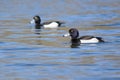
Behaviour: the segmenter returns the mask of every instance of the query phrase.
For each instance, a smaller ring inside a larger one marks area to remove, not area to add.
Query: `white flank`
[[[44,26],[42,27],[47,28],[57,28],[58,27],[58,23],[54,22],[53,22],[49,24],[44,24]]]
[[[100,41],[98,39],[94,38],[87,40],[80,40],[82,44],[83,43],[98,43]]]

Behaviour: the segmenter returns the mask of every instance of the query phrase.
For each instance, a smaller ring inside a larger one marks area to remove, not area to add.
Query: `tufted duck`
[[[87,36],[83,36],[79,38],[77,37],[79,37],[79,33],[77,29],[76,28],[72,28],[70,29],[68,34],[63,35],[63,37],[70,36],[71,36],[71,42],[74,43],[79,43],[77,42],[84,43],[95,43],[104,42],[104,41],[101,37]]]
[[[36,29],[40,29],[41,27],[46,28],[56,28],[60,26],[62,25],[60,24],[64,24],[64,22],[56,21],[52,21],[41,23],[41,18],[37,15],[35,16],[34,16],[32,21],[29,23],[33,24],[34,23],[36,27]]]

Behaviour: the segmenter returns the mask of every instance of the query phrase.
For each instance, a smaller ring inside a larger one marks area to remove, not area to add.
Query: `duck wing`
[[[49,21],[42,23],[43,25],[53,23],[51,22],[55,22],[59,24],[64,24],[66,23],[61,21],[57,21],[51,20],[53,21]]]
[[[91,39],[96,37],[92,36],[86,35],[88,36],[83,36],[79,38],[79,39],[83,40],[82,39],[86,40]]]
[[[42,23],[42,25],[47,25],[53,22],[51,21],[46,22]]]

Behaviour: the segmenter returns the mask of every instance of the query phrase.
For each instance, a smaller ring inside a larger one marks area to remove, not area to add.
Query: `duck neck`
[[[39,26],[37,23],[35,26],[35,29],[41,29],[40,23]]]
[[[77,37],[76,39],[72,39],[71,42],[74,43],[80,43],[80,41]]]
[[[35,23],[36,25],[40,25],[40,21],[36,21]]]

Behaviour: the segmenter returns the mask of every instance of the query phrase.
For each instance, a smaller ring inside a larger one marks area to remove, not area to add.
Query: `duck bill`
[[[30,22],[30,24],[35,24],[35,20],[33,18]]]
[[[63,37],[66,37],[71,35],[68,33],[66,34],[64,34]]]

